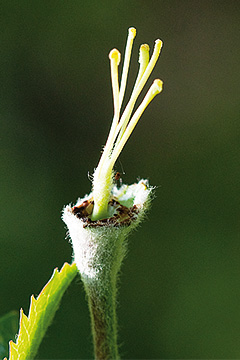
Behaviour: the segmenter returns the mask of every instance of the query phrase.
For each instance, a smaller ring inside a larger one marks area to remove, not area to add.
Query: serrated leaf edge
[[[41,302],[47,294],[47,302],[46,309],[50,303],[51,304],[48,300],[51,295],[51,289],[53,285],[53,281],[58,277],[63,277],[62,281],[63,287],[59,286],[58,289],[54,289],[52,295],[58,291],[60,294],[61,290],[63,294],[77,273],[77,267],[75,263],[70,264],[66,262],[62,267],[60,271],[56,267],[54,270],[52,275],[50,279],[43,288],[39,294],[36,299],[33,295],[31,296],[28,316],[24,315],[23,309],[20,309],[20,313],[19,330],[17,337],[16,342],[11,340],[9,343],[9,360],[27,360],[27,356],[29,356],[31,351],[31,342],[35,335],[36,329],[36,318],[35,314],[37,307],[41,305]],[[26,332],[28,337],[28,344],[24,344],[22,348],[22,337],[26,335]],[[57,302],[60,303],[61,297],[60,295]],[[66,281],[66,276],[68,281],[64,283],[64,278]],[[34,353],[36,353],[38,349],[34,349]],[[50,325],[51,319],[46,328]],[[52,319],[55,313],[55,311],[51,318]],[[32,321],[34,318],[35,315],[35,321]],[[27,352],[22,350],[27,349]],[[66,288],[63,290],[64,286]],[[3,359],[7,360],[7,358]]]

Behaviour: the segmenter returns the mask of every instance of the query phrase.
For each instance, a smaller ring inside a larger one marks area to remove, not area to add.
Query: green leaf
[[[33,359],[37,352],[42,339],[58,308],[62,297],[65,291],[77,273],[77,268],[75,263],[71,264],[65,263],[60,271],[56,268],[53,273],[52,277],[44,287],[37,298],[36,300],[32,294],[31,299],[29,313],[28,317],[24,314],[22,308],[20,311],[20,325],[19,332],[16,343],[10,340],[10,356],[9,360],[25,360]]]
[[[9,340],[14,340],[18,329],[19,315],[17,311],[11,311],[5,315],[0,318],[0,356],[1,360],[4,356],[8,356],[8,344]]]

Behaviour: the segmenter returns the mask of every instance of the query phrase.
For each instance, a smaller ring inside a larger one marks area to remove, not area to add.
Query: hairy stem
[[[119,359],[117,343],[117,329],[116,306],[117,283],[118,275],[126,249],[126,239],[131,227],[122,226],[116,227],[104,226],[93,230],[88,229],[84,230],[87,237],[87,248],[84,257],[81,261],[82,269],[80,269],[81,276],[88,299],[90,313],[95,356],[95,360],[115,360]]]
[[[95,359],[98,360],[102,360],[119,359],[117,341],[117,330],[116,307],[116,284],[112,284],[110,278],[109,285],[102,293],[102,289],[98,289],[97,281],[86,286],[86,290],[88,297],[89,308],[91,317],[92,332],[93,336]]]

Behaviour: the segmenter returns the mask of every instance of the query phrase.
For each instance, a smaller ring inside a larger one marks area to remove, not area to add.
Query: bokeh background
[[[129,239],[129,252],[122,269],[118,310],[121,353],[123,359],[230,359],[240,359],[240,212],[239,201],[240,179],[239,102],[240,66],[240,1],[156,1],[152,0],[112,1],[1,1],[0,68],[1,174],[1,195],[0,282],[1,286],[0,315],[22,308],[27,312],[31,293],[37,295],[52,273],[53,268],[71,260],[71,246],[65,238],[66,231],[60,215],[63,206],[88,193],[92,187],[87,174],[92,174],[108,132],[112,116],[112,97],[109,70],[108,52],[115,46],[123,53],[129,25],[138,29],[132,60],[132,68],[128,84],[131,89],[137,72],[138,47],[142,43],[149,43],[151,47],[159,36],[164,42],[162,53],[150,82],[157,77],[164,81],[164,90],[146,111],[118,161],[115,169],[121,172],[125,183],[132,183],[139,177],[148,178],[151,184],[157,186],[155,199],[147,220]],[[63,298],[60,308],[39,350],[38,359],[92,359],[92,347],[88,309],[80,279],[75,279]]]

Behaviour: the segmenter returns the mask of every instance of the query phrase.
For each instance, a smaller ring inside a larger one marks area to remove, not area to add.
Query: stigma
[[[150,46],[146,44],[140,45],[139,56],[139,70],[130,98],[124,110],[122,110],[122,105],[125,93],[133,43],[136,33],[136,29],[132,27],[128,29],[128,35],[125,52],[121,78],[120,83],[118,69],[121,58],[120,52],[116,49],[111,50],[109,54],[113,99],[114,111],[112,123],[108,137],[101,157],[93,176],[92,190],[93,206],[91,217],[91,221],[95,221],[111,217],[109,203],[111,199],[114,185],[114,166],[123,148],[128,140],[144,111],[157,94],[161,93],[163,86],[163,82],[159,79],[155,79],[147,92],[140,105],[133,111],[137,100],[152,72],[159,57],[163,43],[157,38],[151,57],[149,56]]]

